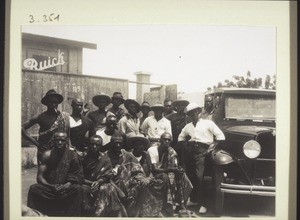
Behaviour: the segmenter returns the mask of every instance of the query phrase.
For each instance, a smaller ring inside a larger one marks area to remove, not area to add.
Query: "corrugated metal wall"
[[[53,89],[64,96],[64,101],[59,106],[59,110],[65,111],[71,113],[71,108],[68,98],[80,98],[91,105],[93,110],[97,108],[91,102],[93,96],[101,92],[112,96],[113,92],[118,91],[122,93],[125,99],[128,97],[128,80],[82,75],[66,73],[49,72],[45,72],[23,70],[22,85],[22,123],[28,120],[32,117],[46,110],[46,106],[41,104],[41,100],[48,90]],[[35,126],[28,130],[28,132],[33,135],[38,133],[38,126]]]

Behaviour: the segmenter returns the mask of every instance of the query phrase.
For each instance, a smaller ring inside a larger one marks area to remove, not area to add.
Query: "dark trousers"
[[[209,146],[205,144],[197,142],[188,142],[187,146],[185,148],[184,153],[184,157],[186,173],[191,182],[193,186],[193,189],[191,194],[190,199],[192,202],[196,202],[200,205],[205,205],[206,201],[205,196],[205,190],[203,180],[204,173],[206,160],[207,150]]]

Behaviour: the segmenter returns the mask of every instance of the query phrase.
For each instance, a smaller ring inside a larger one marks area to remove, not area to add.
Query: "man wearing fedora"
[[[201,113],[202,109],[198,104],[194,103],[190,103],[186,108],[187,114],[190,117],[192,121],[184,127],[179,135],[178,140],[180,142],[188,141],[185,150],[185,166],[187,174],[192,183],[194,187],[190,199],[191,202],[196,203],[200,206],[199,213],[201,214],[205,214],[207,210],[205,206],[206,206],[205,195],[203,180],[203,176],[205,167],[206,157],[217,145],[221,141],[226,139],[223,133],[220,129],[213,121],[199,118],[199,114]]]
[[[93,104],[98,107],[98,109],[92,112],[89,112],[87,116],[88,117],[91,119],[94,125],[94,129],[96,133],[97,130],[101,130],[105,128],[105,122],[107,114],[107,112],[106,107],[111,103],[111,99],[108,95],[104,94],[99,94],[101,95],[95,95],[92,99]]]
[[[164,110],[165,112],[165,107],[161,104],[156,104],[151,107],[151,109],[154,113],[154,116],[150,116],[147,118],[145,120],[141,126],[141,130],[148,138],[152,144],[159,142],[161,135],[166,132],[172,134],[172,130],[170,121],[164,117],[163,116]]]
[[[108,108],[108,112],[107,116],[112,114],[116,116],[118,122],[124,115],[124,109],[120,108],[120,107],[125,101],[123,97],[121,92],[114,92],[112,97],[111,98],[112,107],[109,110]]]
[[[139,103],[136,101],[132,99],[127,99],[124,103],[125,108],[127,109],[128,113],[126,113],[124,117],[123,117],[119,120],[118,125],[119,130],[125,134],[126,136],[130,133],[139,134],[140,132],[140,121],[137,115],[140,111],[141,108]]]
[[[140,119],[140,125],[142,125],[142,124],[146,118],[147,118],[149,113],[151,109],[150,110],[150,106],[149,102],[145,101],[141,104],[141,108],[142,116]]]
[[[50,89],[41,100],[41,103],[46,106],[47,106],[47,110],[38,115],[33,117],[27,121],[22,125],[22,136],[29,141],[38,147],[37,160],[38,158],[38,164],[40,164],[41,155],[47,150],[51,149],[53,146],[52,140],[55,132],[60,131],[65,132],[69,138],[69,114],[58,110],[58,106],[63,100],[63,96],[57,93],[54,89]],[[28,134],[27,130],[36,124],[40,125],[39,126],[39,135],[37,140],[32,137]]]

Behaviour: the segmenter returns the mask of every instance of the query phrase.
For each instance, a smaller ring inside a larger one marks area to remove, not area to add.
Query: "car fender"
[[[218,165],[224,165],[232,163],[235,161],[234,157],[228,152],[222,149],[215,149],[217,150],[213,150],[211,156],[214,163]]]

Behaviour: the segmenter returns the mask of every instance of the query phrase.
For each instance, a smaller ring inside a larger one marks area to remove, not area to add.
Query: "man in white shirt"
[[[125,108],[127,109],[128,113],[124,114],[126,115],[120,119],[118,123],[118,129],[122,132],[127,136],[128,134],[132,133],[136,134],[136,135],[140,133],[140,121],[137,115],[140,111],[141,107],[139,103],[136,101],[132,99],[127,99],[124,103]]]
[[[164,110],[165,112],[165,107],[161,104],[156,104],[151,107],[151,109],[154,113],[154,116],[150,116],[147,118],[145,120],[141,126],[141,132],[145,134],[152,143],[159,142],[160,140],[161,135],[166,132],[170,133],[172,136],[172,133],[171,122],[163,116]]]
[[[205,214],[207,210],[205,206],[205,197],[203,183],[203,177],[205,166],[205,159],[207,154],[216,147],[219,141],[225,140],[225,137],[223,133],[213,121],[199,118],[199,114],[200,114],[202,110],[198,104],[194,103],[190,103],[187,107],[187,115],[191,118],[192,122],[188,124],[184,127],[179,135],[178,140],[179,142],[184,141],[188,141],[187,146],[185,150],[185,165],[187,174],[192,183],[194,187],[190,198],[191,202],[196,202],[200,205],[199,214]]]
[[[104,130],[98,130],[96,133],[96,135],[99,135],[102,139],[102,146],[101,151],[103,152],[107,150],[108,150],[109,144],[111,140],[112,135],[118,130],[117,125],[117,117],[114,115],[110,115],[108,116],[107,116],[105,124],[106,124],[106,126]]]

